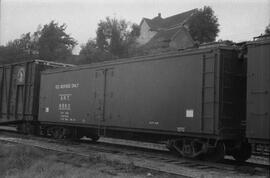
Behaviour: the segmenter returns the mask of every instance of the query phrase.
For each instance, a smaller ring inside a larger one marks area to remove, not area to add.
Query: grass
[[[0,144],[0,177],[3,178],[80,178],[89,177],[89,175],[96,177],[100,177],[99,174],[94,172],[90,169],[86,169],[87,166],[82,166],[86,160],[80,159],[76,161],[74,156],[72,161],[74,162],[70,163],[71,158],[67,157],[58,158],[57,154],[31,147],[19,145],[4,144]],[[68,163],[60,160],[65,160],[65,159],[69,160]],[[76,163],[77,165],[73,164],[71,163]]]
[[[0,142],[0,178],[86,178],[95,177],[99,178],[114,177],[149,177],[149,175],[156,175],[153,177],[171,177],[171,175],[156,173],[150,171],[145,169],[136,167],[132,163],[128,164],[123,164],[118,161],[110,161],[101,155],[92,155],[87,158],[71,154],[67,154],[44,150],[28,146],[18,145]]]
[[[32,165],[34,160],[39,159],[42,157],[43,157],[43,155],[41,151],[37,149],[34,149],[20,145],[15,146],[9,145],[0,145],[0,159],[1,163],[0,170],[0,175],[11,174],[14,172],[17,172],[28,168]]]

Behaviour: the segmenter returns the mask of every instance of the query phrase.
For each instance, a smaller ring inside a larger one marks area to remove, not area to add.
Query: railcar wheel
[[[52,136],[54,139],[58,139],[59,137],[59,133],[58,129],[53,129]]]
[[[244,162],[251,157],[252,150],[251,145],[250,143],[246,142],[242,142],[240,145],[239,149],[235,150],[232,154],[232,155],[234,158],[236,160],[240,162]]]
[[[41,136],[48,137],[48,128],[44,126],[41,125],[39,129],[39,135]]]
[[[97,142],[98,141],[100,137],[97,135],[89,137],[92,139],[92,142]]]
[[[184,139],[170,140],[169,140],[167,144],[167,148],[174,153],[178,153],[178,155],[189,158],[197,158],[201,155],[206,152],[206,146],[204,142],[200,140],[196,139],[190,139],[182,138]]]
[[[53,138],[58,139],[64,139],[65,133],[64,134],[64,129],[62,128],[56,128],[54,129],[53,130],[53,135],[52,133]]]
[[[183,156],[180,154],[179,153],[175,148],[174,146],[175,144],[176,143],[172,140],[169,140],[166,144],[167,149],[168,149],[174,154],[179,154],[179,156]]]
[[[209,148],[208,152],[205,154],[204,159],[208,161],[217,162],[223,160],[225,155],[225,144],[222,142],[218,142],[215,148]]]

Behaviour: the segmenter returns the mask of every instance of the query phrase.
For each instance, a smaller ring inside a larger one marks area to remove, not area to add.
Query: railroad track
[[[37,137],[33,136],[19,135],[15,133],[7,133],[2,131],[0,134],[0,141],[9,142],[27,145],[49,150],[86,157],[97,156],[101,157],[105,160],[113,161],[117,161],[123,164],[131,164],[135,166],[168,173],[178,175],[189,177],[223,177],[227,176],[232,177],[251,177],[258,176],[265,177],[269,176],[269,164],[245,163],[240,165],[231,160],[225,160],[220,163],[214,163],[201,161],[182,158],[178,158],[164,150],[153,150],[145,148],[136,148],[126,145],[126,146],[101,142],[102,143],[93,143],[86,140],[78,142],[59,140]]]
[[[102,144],[106,147],[115,145],[115,149],[120,146],[123,147],[123,146],[128,148],[129,149],[140,149],[144,151],[151,150],[151,152],[158,152],[167,156],[168,156],[168,154],[171,156],[165,144],[157,144],[145,142],[141,142],[129,140],[118,139],[114,139],[101,137],[98,142]],[[250,159],[245,162],[248,162],[243,164],[246,164],[251,165],[255,163],[256,167],[256,164],[260,164],[269,165],[270,167],[269,155],[255,154],[250,158]],[[17,133],[16,127],[4,126],[0,126],[0,131],[13,133]],[[227,162],[227,164],[237,164],[233,157],[231,156],[225,156],[225,158],[224,162]],[[81,139],[80,142],[84,142],[89,143],[89,139],[85,138],[87,139]],[[175,157],[175,155],[172,156]]]

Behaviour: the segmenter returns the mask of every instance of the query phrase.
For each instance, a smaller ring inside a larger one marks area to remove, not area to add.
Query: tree
[[[116,58],[116,57],[112,55],[112,54],[105,50],[99,48],[97,42],[94,40],[89,40],[86,44],[81,46],[81,50],[79,55],[80,57],[80,63],[88,63],[99,62],[109,60]]]
[[[136,39],[140,33],[140,29],[139,25],[126,22],[125,20],[119,20],[115,18],[111,18],[107,17],[105,20],[101,20],[98,25],[96,32],[96,38],[90,40],[85,44],[81,46],[81,50],[79,55],[80,63],[88,63],[97,62],[116,59],[117,58],[129,57],[134,54],[133,48],[137,47],[136,46]]]
[[[266,27],[265,31],[265,35],[270,35],[270,24]]]
[[[191,17],[188,21],[187,24],[189,28],[189,31],[191,35],[194,40],[200,43],[212,42],[215,41],[216,38],[219,31],[219,28],[218,19],[214,14],[214,12],[211,7],[207,6],[205,6],[201,9],[198,9]]]
[[[8,44],[0,49],[1,54],[0,55],[2,61],[8,61],[13,62],[23,60],[28,60],[34,58],[39,58],[45,60],[61,61],[64,62],[72,56],[72,50],[77,43],[73,38],[68,35],[65,31],[67,27],[65,24],[60,25],[52,20],[50,23],[43,26],[39,26],[37,30],[33,34],[29,33],[24,34],[18,39],[8,42]]]
[[[140,36],[140,26],[139,25],[134,23],[133,25],[132,23],[131,30],[129,37],[135,39]]]
[[[21,49],[11,46],[0,46],[0,64],[11,63],[21,61],[26,59],[30,56]]]
[[[102,51],[108,52],[115,56],[120,57],[127,57],[128,55],[128,50],[130,46],[131,45],[135,42],[134,38],[138,36],[139,36],[139,29],[138,25],[134,24],[131,25],[123,19],[119,20],[115,18],[111,18],[107,17],[106,19],[99,22],[98,27],[96,33],[97,37],[96,38],[96,42],[97,48],[98,48]]]
[[[22,36],[18,39],[16,39],[12,41],[8,42],[7,47],[15,48],[18,49],[22,50],[26,53],[30,55],[36,54],[38,53],[38,49],[37,45],[38,39],[36,37],[36,31],[32,36],[30,32],[28,33],[20,35]]]
[[[39,55],[41,59],[48,60],[55,60],[62,61],[67,57],[72,55],[72,50],[75,46],[78,43],[74,40],[75,39],[69,36],[65,31],[67,27],[66,24],[59,25],[59,24],[53,21],[52,21],[48,24],[44,25],[42,29],[41,30],[36,32],[36,36],[38,37],[38,45]]]
[[[33,53],[33,44],[30,33],[25,33],[27,34],[22,34],[20,38],[12,41],[9,41],[6,46],[1,46],[0,49],[0,63],[7,63],[18,62],[24,60],[29,60],[33,58],[34,58]]]

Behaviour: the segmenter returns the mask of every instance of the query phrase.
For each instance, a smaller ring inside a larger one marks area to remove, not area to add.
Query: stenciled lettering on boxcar
[[[60,94],[58,95],[59,97],[59,101],[60,101],[58,105],[59,114],[60,118],[60,120],[65,121],[74,121],[77,119],[71,118],[70,117],[71,104],[70,103],[72,94]]]
[[[176,127],[177,132],[185,132],[185,127]]]
[[[58,94],[58,96],[59,101],[58,103],[59,119],[62,121],[76,121],[77,119],[70,116],[70,112],[72,107],[71,105],[71,101],[72,95],[71,93],[62,93]],[[56,90],[69,89],[74,89],[79,88],[79,83],[66,83],[62,84],[56,84],[55,87]]]
[[[79,87],[79,83],[69,83],[65,84],[57,84],[55,85],[55,89],[59,90],[60,89],[69,89],[78,88]]]
[[[159,122],[155,121],[149,121],[149,123],[148,121],[149,125],[159,125]]]

